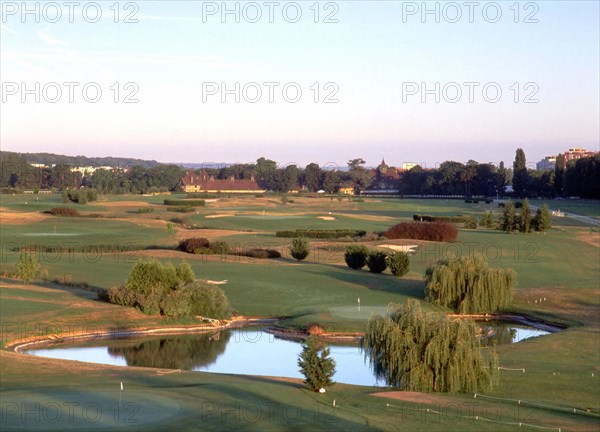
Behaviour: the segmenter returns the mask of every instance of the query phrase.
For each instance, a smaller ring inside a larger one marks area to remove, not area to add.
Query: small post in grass
[[[358,308],[358,313],[360,313],[360,297],[357,298]]]

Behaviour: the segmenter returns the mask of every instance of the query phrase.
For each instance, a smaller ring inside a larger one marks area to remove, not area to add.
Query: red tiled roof
[[[182,186],[199,186],[201,190],[228,190],[251,191],[257,191],[266,190],[267,186],[263,182],[252,179],[245,179],[241,180],[233,179],[215,179],[205,173],[197,175],[192,172],[188,172],[182,179],[181,182]]]

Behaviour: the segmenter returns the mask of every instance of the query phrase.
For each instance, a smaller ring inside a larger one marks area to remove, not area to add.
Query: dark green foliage
[[[463,392],[490,391],[498,382],[498,362],[496,353],[487,347],[485,354],[476,336],[476,325],[470,320],[455,320],[422,310],[417,300],[409,299],[403,304],[390,306],[387,317],[375,316],[369,320],[363,342],[363,349],[378,378],[385,380],[387,384],[408,391],[431,392]]]
[[[389,239],[413,239],[446,242],[456,240],[458,233],[456,226],[452,223],[438,222],[432,222],[428,223],[424,222],[403,222],[389,228],[384,234],[385,237]]]
[[[366,260],[369,252],[367,247],[363,245],[353,245],[348,247],[345,253],[344,258],[347,265],[351,268],[357,270],[362,269],[366,264]]]
[[[461,223],[466,221],[467,216],[460,215],[454,216],[435,216],[429,215],[413,214],[413,221],[434,222],[446,222]]]
[[[310,244],[307,238],[302,237],[298,237],[293,239],[292,243],[289,249],[291,255],[295,260],[301,261],[305,259],[309,255],[310,251]]]
[[[276,234],[277,237],[291,238],[300,237],[312,238],[327,239],[339,238],[348,237],[361,237],[366,235],[366,231],[358,230],[336,229],[338,230],[306,230],[284,231],[277,231]]]
[[[516,282],[516,274],[513,269],[490,268],[485,258],[481,255],[473,255],[457,257],[451,255],[438,261],[427,269],[425,277],[427,285],[425,291],[426,299],[430,302],[450,308],[461,314],[486,313],[493,313],[510,305]]]
[[[75,209],[70,208],[66,207],[56,207],[46,212],[55,216],[77,217],[81,216],[79,212]]]
[[[512,182],[515,195],[520,197],[525,195],[529,178],[527,169],[526,164],[526,160],[524,152],[520,147],[516,152],[515,160],[513,164],[513,177]]]
[[[469,229],[476,229],[478,225],[478,222],[476,218],[471,216],[467,218],[464,223],[464,228]]]
[[[223,255],[228,254],[230,250],[228,243],[224,241],[216,241],[211,243],[209,247],[210,251],[214,254]]]
[[[40,273],[40,267],[36,257],[34,254],[30,254],[24,251],[20,253],[19,259],[16,265],[16,273],[17,277],[25,283],[29,283],[36,278],[37,278]]]
[[[67,202],[67,200],[77,203],[81,204],[85,204],[88,202],[97,200],[97,191],[94,189],[82,188],[78,190],[73,190],[69,189],[63,190],[62,194],[63,202]]]
[[[388,254],[385,252],[377,250],[371,250],[367,256],[366,261],[367,266],[370,272],[375,273],[382,273],[387,267],[387,258]]]
[[[260,259],[276,259],[281,258],[281,254],[279,251],[272,249],[252,248],[243,250],[232,253],[234,255],[243,256]]]
[[[195,209],[194,207],[184,206],[180,206],[172,207],[174,206],[169,206],[168,208],[167,206],[167,211],[172,212],[186,213],[190,213],[195,211]]]
[[[164,199],[164,205],[171,206],[194,207],[205,206],[205,200],[199,199]]]
[[[408,253],[401,251],[397,251],[388,255],[387,260],[387,265],[392,273],[396,276],[401,277],[408,273],[410,269],[410,261]]]
[[[300,371],[305,377],[304,383],[308,389],[316,392],[320,389],[329,386],[333,383],[332,379],[335,373],[336,362],[330,356],[330,350],[321,343],[317,336],[310,336],[307,340],[302,343],[302,351],[299,356],[298,363]]]
[[[525,199],[522,204],[520,213],[519,218],[519,230],[524,233],[530,233],[532,228],[531,225],[532,220],[530,207],[527,199]]]
[[[44,245],[32,244],[23,244],[13,248],[12,250],[25,251],[35,251],[41,253],[82,253],[93,254],[115,252],[123,252],[139,250],[171,249],[167,246],[135,244],[136,243],[120,244],[58,244],[52,243]]]
[[[210,244],[209,240],[205,238],[188,238],[190,239],[185,239],[179,242],[177,249],[184,252],[191,253],[196,253],[197,250],[205,249],[209,248]]]
[[[536,214],[533,220],[533,225],[536,231],[542,232],[546,232],[547,230],[551,228],[551,216],[547,206],[545,205],[541,207],[536,210]]]
[[[110,355],[125,358],[129,366],[171,369],[182,369],[189,370],[213,364],[224,351],[231,336],[231,332],[221,332],[216,335],[211,334],[193,335],[183,335],[158,339],[154,338],[145,339],[137,337],[135,340],[115,341],[107,348]]]
[[[139,214],[146,213],[152,213],[154,210],[154,208],[150,207],[142,207],[137,209],[137,213],[141,213]]]
[[[505,206],[505,210],[504,210],[502,223],[501,225],[503,230],[508,233],[512,233],[517,227],[517,218],[514,204],[512,202],[508,202]]]

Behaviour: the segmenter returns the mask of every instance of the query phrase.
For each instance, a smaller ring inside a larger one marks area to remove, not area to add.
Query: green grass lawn
[[[278,324],[297,327],[316,321],[335,331],[362,331],[371,313],[384,313],[388,303],[423,297],[425,268],[448,252],[460,254],[483,252],[494,266],[515,268],[519,282],[511,310],[570,325],[565,331],[498,348],[501,366],[526,369],[526,373],[500,370],[500,386],[489,396],[534,402],[538,407],[504,400],[474,399],[472,395],[441,395],[442,401],[423,401],[423,405],[372,397],[373,388],[335,384],[324,396],[307,392],[297,383],[266,380],[262,378],[189,372],[158,374],[152,369],[98,366],[36,358],[1,351],[0,395],[5,402],[38,401],[42,403],[77,401],[99,404],[107,414],[93,424],[81,415],[71,423],[23,423],[20,416],[12,415],[2,424],[2,430],[51,430],[111,429],[150,430],[232,430],[517,430],[518,426],[472,420],[456,416],[456,409],[505,422],[522,422],[568,430],[597,430],[599,418],[572,412],[572,408],[600,413],[600,289],[600,248],[580,239],[595,234],[589,228],[565,225],[546,234],[507,234],[489,229],[460,230],[457,243],[423,245],[411,259],[411,272],[404,278],[350,270],[343,263],[343,250],[347,243],[340,243],[337,253],[313,250],[306,262],[298,263],[287,258],[273,261],[234,257],[201,257],[172,252],[162,261],[189,261],[198,278],[229,281],[223,287],[234,309],[242,314],[285,317]],[[378,231],[391,225],[376,218],[384,216],[406,221],[415,213],[438,215],[478,214],[494,205],[437,200],[368,199],[361,203],[320,198],[297,204],[269,207],[250,197],[240,216],[208,220],[204,216],[224,211],[209,205],[190,217],[196,224],[222,228],[262,231],[221,237],[232,243],[284,249],[291,240],[274,238],[274,230],[305,228],[348,228]],[[98,302],[93,292],[43,283],[26,290],[8,279],[0,280],[0,319],[4,341],[14,336],[13,325],[33,322],[52,327],[66,324],[112,326],[129,321],[145,325],[162,325],[169,320],[145,316],[133,309]],[[175,244],[164,228],[117,220],[53,218],[27,225],[2,224],[0,239],[3,249],[0,270],[12,270],[18,255],[8,246],[25,242],[61,242]],[[74,281],[105,288],[122,283],[137,259],[157,254],[135,250],[127,253],[93,254],[43,254],[38,257],[49,279],[68,276]],[[141,203],[155,203],[160,216],[169,215],[159,206],[164,198],[123,196],[86,206],[86,211],[118,212],[125,217]],[[118,400],[121,380],[126,389],[121,398],[138,411],[119,413],[117,422],[111,409]],[[20,196],[2,198],[2,206],[19,211],[31,211]],[[52,208],[60,197],[40,196],[39,209]],[[136,201],[130,206],[111,208],[111,201]],[[337,221],[325,221],[316,218],[331,211]],[[202,230],[190,230],[190,236],[202,236]],[[124,414],[138,421],[127,425]],[[439,411],[446,415],[427,413],[427,408]]]

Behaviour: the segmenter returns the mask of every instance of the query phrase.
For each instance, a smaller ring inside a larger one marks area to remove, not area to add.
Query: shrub
[[[122,286],[118,287],[112,287],[107,290],[105,295],[101,296],[111,303],[123,306],[135,306],[137,302],[137,297],[136,292],[128,289]]]
[[[344,258],[347,265],[351,268],[357,270],[362,269],[366,264],[367,256],[369,252],[366,246],[360,245],[354,245],[348,247],[345,253]]]
[[[137,213],[152,213],[154,210],[154,208],[150,207],[142,207],[137,209]]]
[[[210,245],[209,240],[205,238],[188,238],[190,239],[185,239],[179,242],[177,249],[184,252],[191,253],[197,253],[196,251],[204,248],[208,249]]]
[[[389,254],[387,258],[387,265],[392,273],[396,276],[401,277],[408,273],[410,269],[410,261],[408,253],[401,251],[396,251],[396,252]]]
[[[375,273],[382,273],[387,267],[387,258],[388,254],[385,252],[377,250],[371,250],[367,256],[366,263],[368,268],[370,272]]]
[[[195,211],[194,207],[188,207],[180,206],[178,207],[167,207],[167,211],[172,212],[188,213],[193,212]]]
[[[40,273],[40,267],[35,255],[22,251],[20,254],[19,259],[16,265],[16,274],[18,278],[27,284],[36,278],[37,278]]]
[[[375,316],[369,319],[362,345],[377,378],[385,380],[388,385],[398,387],[403,390],[425,392],[463,392],[490,391],[498,382],[498,358],[493,349],[487,349],[485,355],[481,348],[474,322],[466,320],[455,320],[422,310],[418,301],[409,298],[404,304],[390,306],[387,317]]]
[[[519,209],[523,207],[523,203],[521,202],[515,202],[514,205],[515,209]]]
[[[476,229],[478,225],[478,222],[476,218],[471,216],[467,218],[464,223],[464,228],[469,229]]]
[[[481,255],[473,255],[458,257],[450,255],[426,269],[426,298],[429,302],[448,307],[462,314],[469,313],[493,313],[511,304],[517,274],[511,269],[489,268],[486,259]]]
[[[193,207],[205,206],[205,200],[199,199],[174,199],[168,198],[170,199],[164,199],[164,205],[170,206],[174,206]]]
[[[403,222],[389,228],[384,234],[385,237],[389,239],[415,239],[433,241],[446,242],[456,240],[458,232],[456,227],[453,223],[439,222]]]
[[[450,216],[433,216],[429,215],[413,214],[413,221],[434,222],[448,222],[461,223],[466,221],[467,217],[462,215]]]
[[[507,203],[500,202],[499,204],[498,202],[498,207],[501,208],[505,208],[506,204]]]
[[[301,372],[305,377],[305,384],[307,388],[314,391],[318,391],[322,388],[329,386],[333,383],[332,379],[335,373],[336,362],[330,356],[330,350],[322,344],[316,336],[310,336],[302,345],[302,351],[299,356],[298,363]]]
[[[480,225],[485,227],[488,228],[493,228],[494,226],[494,219],[492,211],[491,210],[488,212],[484,212],[480,222]]]
[[[213,254],[225,255],[228,254],[230,249],[228,244],[226,242],[222,241],[216,241],[210,244],[209,248]]]
[[[235,255],[248,257],[260,259],[274,259],[281,258],[281,253],[278,251],[273,249],[251,248],[249,249],[243,250],[235,253]]]
[[[228,300],[223,290],[219,287],[215,285],[211,285],[198,282],[191,283],[193,284],[186,285],[184,289],[190,291],[190,305],[192,314],[215,319],[226,319],[231,317],[231,308]]]
[[[197,199],[201,198],[206,199],[211,199],[218,198],[218,196],[213,194],[203,193],[187,193],[186,198],[189,199]]]
[[[48,213],[57,216],[73,217],[77,217],[81,216],[79,212],[75,209],[70,208],[66,207],[55,207],[48,211]]]
[[[292,257],[297,260],[300,261],[304,260],[309,254],[310,250],[310,243],[306,238],[302,237],[297,237],[299,238],[294,238],[290,247],[289,250]]]
[[[191,290],[184,288],[180,288],[169,292],[165,297],[163,297],[160,303],[160,307],[164,315],[175,317],[183,317],[192,315],[192,306],[191,302],[192,294]]]
[[[365,235],[367,231],[359,230],[355,230],[340,229],[336,230],[306,230],[284,231],[277,231],[276,234],[277,237],[291,238],[300,237],[312,238],[327,239],[342,238],[347,236],[351,237],[355,237],[357,236],[361,237]]]
[[[534,227],[536,231],[541,232],[545,232],[551,228],[551,216],[547,206],[545,205],[537,208],[535,216],[532,222]]]

